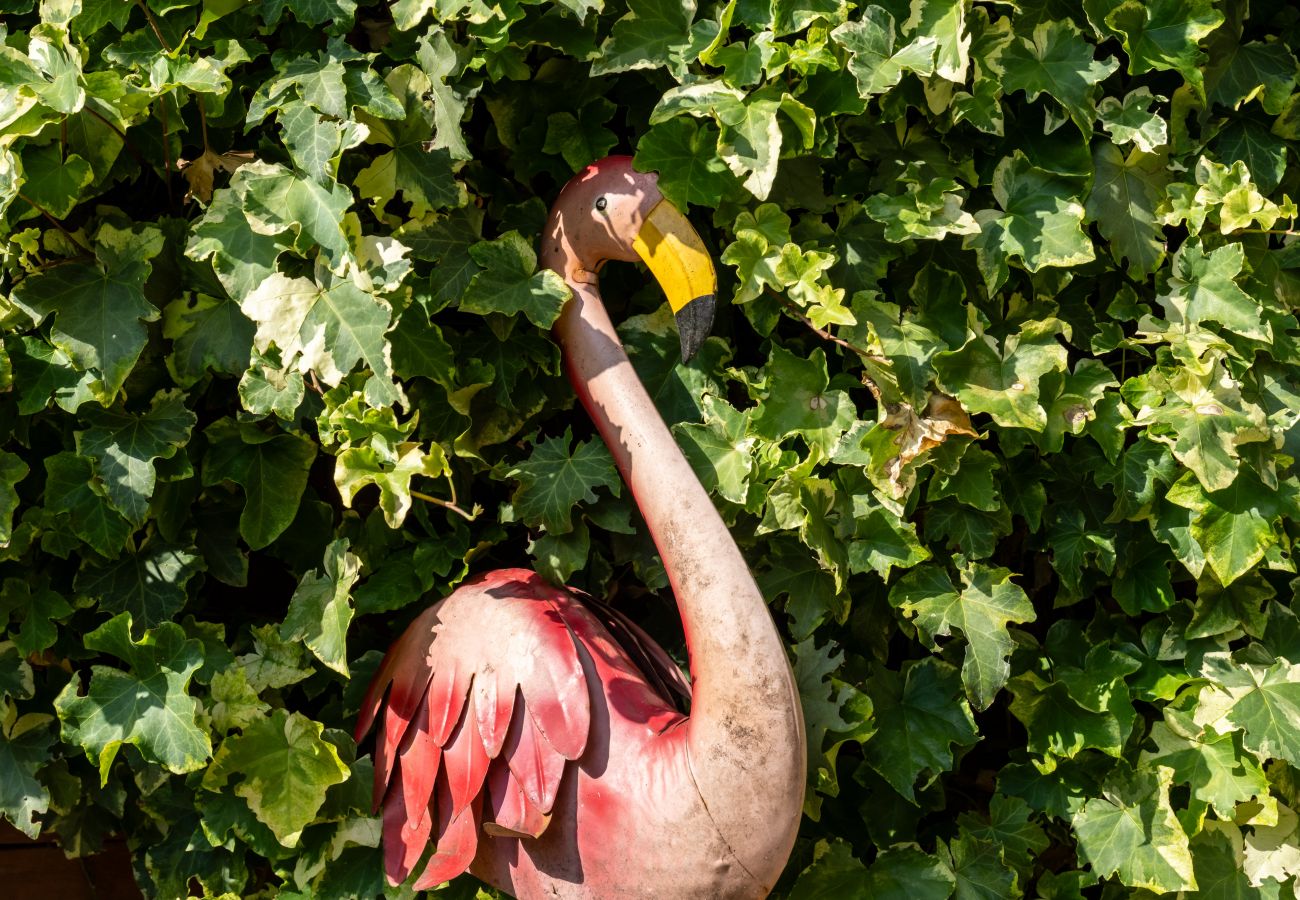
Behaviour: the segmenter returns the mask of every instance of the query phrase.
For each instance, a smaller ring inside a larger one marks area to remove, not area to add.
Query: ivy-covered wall
[[[382,880],[368,751],[349,738],[361,694],[385,646],[414,614],[472,572],[518,564],[613,599],[682,656],[665,574],[603,447],[574,401],[549,332],[568,290],[536,265],[535,244],[550,201],[575,170],[610,152],[632,152],[697,224],[720,263],[718,332],[686,367],[658,288],[636,267],[609,268],[603,285],[637,368],[751,562],[795,660],[811,742],[806,818],[779,895],[797,898],[1292,897],[1300,856],[1300,641],[1292,544],[1300,533],[1300,253],[1295,252],[1300,14],[1292,5],[1232,0],[886,0],[559,0],[0,0],[0,628],[0,814],[27,833],[57,832],[68,854],[90,854],[113,832],[127,835],[147,897],[401,897]]]

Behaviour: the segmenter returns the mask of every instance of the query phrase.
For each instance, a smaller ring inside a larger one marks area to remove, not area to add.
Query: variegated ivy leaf
[[[347,539],[334,540],[325,550],[322,570],[314,569],[303,576],[290,601],[280,633],[284,641],[302,641],[322,663],[345,677],[349,676],[345,636],[354,613],[350,593],[360,573],[361,561],[350,552]]]
[[[1300,874],[1300,815],[1286,805],[1279,803],[1277,807],[1278,816],[1275,824],[1258,823],[1253,826],[1250,834],[1245,836],[1239,866],[1251,885],[1257,887],[1270,886],[1268,882],[1285,883]]]
[[[1169,799],[1172,771],[1167,768],[1129,770],[1124,766],[1106,781],[1101,796],[1087,801],[1071,820],[1079,840],[1081,854],[1091,863],[1095,872],[1104,877],[1116,874],[1124,885],[1160,892],[1198,889],[1187,834],[1175,814]]]
[[[361,362],[373,373],[366,386],[367,396],[376,407],[392,404],[401,396],[392,379],[391,349],[385,335],[390,325],[390,308],[384,300],[357,287],[352,280],[338,279],[324,272],[325,284],[303,277],[292,278],[277,272],[264,279],[241,303],[242,311],[258,326],[254,342],[257,351],[264,354],[273,346],[278,349],[285,365],[294,367],[304,374],[313,373],[328,385],[335,386]]]
[[[1158,211],[1162,222],[1168,224],[1185,223],[1191,233],[1199,232],[1208,218],[1218,219],[1220,232],[1226,234],[1253,225],[1271,230],[1280,218],[1295,218],[1296,206],[1285,195],[1281,204],[1268,200],[1253,182],[1245,163],[1237,160],[1230,167],[1201,156],[1194,170],[1195,184],[1181,182],[1169,185],[1165,202]]]
[[[888,241],[901,242],[910,239],[941,239],[950,234],[971,235],[978,233],[980,228],[973,217],[962,208],[963,200],[960,185],[952,179],[926,179],[922,170],[913,168],[901,179],[905,185],[905,192],[897,195],[878,194],[867,198],[864,207],[869,217],[886,225],[885,236]]]
[[[1094,259],[1094,247],[1083,230],[1084,208],[1072,183],[1034,165],[1017,150],[1013,156],[1003,159],[994,172],[993,193],[1001,209],[986,209],[974,214],[980,232],[966,235],[963,246],[975,249],[981,272],[990,291],[998,289],[1009,277],[1008,259],[1017,257],[1031,273],[1048,266],[1076,266]]]
[[[1159,113],[1148,110],[1152,103],[1165,103],[1167,98],[1153,94],[1144,86],[1131,91],[1121,100],[1114,97],[1104,97],[1098,106],[1098,119],[1117,145],[1132,143],[1144,153],[1150,154],[1168,142],[1168,125]]]
[[[1126,384],[1123,391],[1140,400],[1133,424],[1147,427],[1147,437],[1171,447],[1175,457],[1192,471],[1206,490],[1215,491],[1229,487],[1236,478],[1240,467],[1240,448],[1245,444],[1268,440],[1269,431],[1263,410],[1243,398],[1240,389],[1219,365],[1213,365],[1205,375],[1184,367],[1173,371],[1155,370]],[[1149,394],[1138,393],[1142,386],[1150,388]]]
[[[1172,770],[1174,782],[1189,785],[1194,799],[1206,806],[1212,806],[1222,819],[1228,820],[1235,816],[1237,803],[1268,796],[1269,785],[1259,761],[1244,750],[1241,733],[1234,731],[1221,734],[1213,728],[1203,728],[1194,723],[1193,717],[1172,707],[1165,707],[1163,721],[1154,724],[1147,744],[1156,749],[1143,751],[1141,764],[1167,767]]]
[[[1300,668],[1283,659],[1276,659],[1270,664],[1232,657],[1226,652],[1207,653],[1201,664],[1201,674],[1207,681],[1193,713],[1195,724],[1223,733],[1241,730],[1244,746],[1262,762],[1272,759],[1283,759],[1295,765],[1300,763]]]
[[[651,69],[669,65],[673,53],[691,42],[691,26],[696,10],[695,0],[630,0],[627,13],[615,23],[600,49],[600,56],[593,65],[592,74],[597,76],[638,69]]]
[[[343,451],[337,458],[334,478],[344,504],[351,506],[358,491],[371,484],[378,486],[380,497],[380,505],[387,523],[391,528],[400,528],[410,510],[412,499],[412,479],[417,476],[438,478],[451,473],[442,450],[437,444],[428,445],[428,450],[419,442],[401,442],[385,453],[374,447],[354,447]]]
[[[922,34],[906,44],[898,42],[895,20],[885,8],[873,5],[865,8],[861,19],[848,22],[836,28],[830,36],[850,53],[849,70],[855,78],[860,96],[867,100],[896,86],[906,71],[925,76],[935,72],[935,56],[939,43],[936,36]],[[959,52],[956,58],[945,58],[946,67],[955,74],[955,66],[959,59]]]

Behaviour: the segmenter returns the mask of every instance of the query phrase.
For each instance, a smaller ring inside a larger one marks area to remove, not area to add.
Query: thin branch
[[[817,326],[803,313],[801,309],[786,297],[765,286],[765,292],[780,302],[790,313],[818,336],[843,348],[848,350],[868,362],[883,366],[889,366],[889,360],[884,357],[873,354]],[[864,370],[860,376],[863,386],[867,388],[877,402],[881,402],[882,392],[873,378]]]
[[[157,21],[148,6],[146,0],[137,0],[137,4],[142,9],[151,28],[161,46],[169,53],[174,53],[174,48],[170,46],[164,37]],[[198,109],[201,127],[202,137],[205,152],[210,149],[208,138],[206,112],[202,97],[194,93]]]
[[[137,4],[142,10],[151,28],[162,47],[170,53],[174,50],[168,43],[164,37],[156,20],[148,6],[145,0],[137,0]]]
[[[44,271],[64,265],[94,262],[94,257],[83,254],[80,254],[72,257],[64,257],[43,262],[39,262],[34,266],[33,271]]]
[[[167,110],[167,100],[165,96],[160,98],[160,118],[163,131],[162,136],[162,146],[164,158],[164,180],[168,195],[168,208],[175,208],[174,196],[170,177],[171,167],[170,155],[168,143],[169,129]]]
[[[204,101],[202,96],[197,93],[194,95],[199,114],[204,152],[207,153],[211,151],[208,135],[207,121]]]
[[[98,119],[121,138],[126,148],[141,166],[147,166],[146,160],[127,135],[125,131],[112,121],[96,110],[87,103],[82,110]]]
[[[888,365],[889,361],[885,358],[871,353],[817,326],[804,314],[800,308],[786,297],[774,291],[768,287],[764,287],[765,292],[783,304],[788,311],[816,334],[822,338],[848,350],[863,358],[882,365]]]
[[[94,251],[82,242],[55,216],[19,190],[17,196],[36,210],[68,238],[70,242],[84,250],[93,257]]]
[[[410,495],[415,498],[440,506],[459,515],[469,522],[474,521],[475,517],[461,508],[452,501],[444,500],[415,490],[411,490]]]

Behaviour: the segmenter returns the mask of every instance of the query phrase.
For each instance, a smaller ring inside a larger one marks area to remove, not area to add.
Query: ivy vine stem
[[[467,521],[473,522],[476,517],[464,510],[454,502],[435,497],[416,490],[410,490],[410,496],[432,504],[440,506],[463,517]]]
[[[94,251],[80,240],[56,217],[21,191],[18,191],[17,196],[32,207],[45,218],[74,244],[89,254],[93,259]]]
[[[175,53],[174,49],[164,37],[156,19],[147,4],[146,0],[136,0],[138,6],[142,9],[150,27],[159,43],[168,53]],[[205,104],[201,95],[194,93],[193,95],[198,109],[203,147],[205,153],[210,151],[208,135]],[[166,130],[164,125],[164,154],[167,154],[166,143]]]

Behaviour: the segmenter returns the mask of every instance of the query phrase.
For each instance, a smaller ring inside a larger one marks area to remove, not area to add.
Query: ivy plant
[[[1293,897],[1300,864],[1300,644],[1293,545],[1300,535],[1300,263],[1293,198],[1300,193],[1300,19],[1288,5],[1226,0],[1071,0],[1019,4],[960,0],[134,0],[0,0],[0,815],[26,835],[55,834],[69,856],[95,853],[109,834],[125,834],[147,897],[411,897],[383,880],[369,750],[349,737],[365,686],[388,643],[413,616],[473,572],[519,564],[611,600],[684,659],[666,574],[598,436],[574,402],[549,331],[569,293],[534,251],[550,200],[578,169],[611,152],[631,153],[699,227],[720,268],[718,329],[689,365],[680,362],[671,315],[644,270],[610,268],[604,286],[636,368],[749,560],[789,647],[808,723],[806,816],[778,897]],[[466,876],[442,895],[491,894]]]

